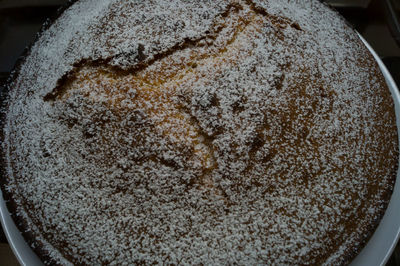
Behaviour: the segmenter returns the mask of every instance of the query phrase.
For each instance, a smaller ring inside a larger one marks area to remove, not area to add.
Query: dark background
[[[339,11],[370,44],[382,59],[388,68],[398,85],[400,82],[400,0],[320,0],[328,3]],[[24,50],[34,39],[41,26],[47,19],[55,14],[59,7],[65,4],[68,0],[0,0],[0,88],[6,81],[9,74],[18,58]],[[6,237],[0,227],[0,266],[5,265],[18,265],[7,243]],[[400,265],[400,247],[398,244],[392,256],[386,265],[389,266]]]

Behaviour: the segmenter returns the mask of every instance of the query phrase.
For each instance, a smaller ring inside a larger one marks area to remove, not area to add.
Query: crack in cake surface
[[[197,40],[186,40],[183,45],[176,46],[147,63],[143,63],[145,58],[142,44],[138,48],[141,62],[133,68],[128,70],[123,70],[109,65],[105,62],[86,62],[78,63],[74,70],[67,74],[55,89],[44,97],[45,101],[65,101],[73,94],[80,94],[94,102],[104,102],[114,110],[125,109],[125,111],[143,110],[150,119],[155,122],[157,130],[163,135],[171,139],[173,143],[179,142],[183,145],[191,146],[193,153],[197,158],[204,172],[198,182],[209,187],[214,187],[211,175],[213,169],[217,168],[212,141],[213,138],[202,130],[196,118],[190,114],[191,111],[183,107],[177,96],[177,90],[201,76],[202,71],[197,71],[208,64],[217,69],[222,69],[236,65],[240,58],[231,59],[233,54],[238,54],[243,44],[243,37],[249,38],[255,32],[260,30],[260,23],[263,19],[264,14],[249,8],[245,8],[237,3],[229,6],[212,27],[213,32]],[[166,165],[172,166],[178,164],[161,158],[159,160]],[[227,36],[219,37],[219,34],[224,31]],[[159,106],[154,102],[158,101],[163,103]],[[246,53],[239,56],[252,56]],[[237,41],[238,35],[242,40]],[[202,41],[210,44],[206,45]]]
[[[154,63],[172,55],[176,52],[195,47],[203,46],[212,44],[219,34],[227,25],[224,25],[224,21],[217,20],[213,26],[205,32],[207,34],[196,39],[185,38],[183,43],[177,43],[162,53],[156,54],[149,59],[144,53],[145,49],[143,44],[139,43],[137,46],[136,59],[138,62],[133,66],[129,68],[123,68],[113,65],[109,65],[109,68],[124,75],[131,74],[142,71]],[[289,18],[277,16],[269,14],[262,8],[257,6],[250,0],[245,3],[241,3],[240,1],[234,1],[227,5],[226,10],[219,15],[219,17],[228,21],[229,17],[236,16],[238,12],[247,9],[247,14],[243,14],[237,18],[241,22],[237,24],[238,28],[234,31],[234,36],[224,43],[228,45],[235,41],[236,34],[240,32],[257,16],[261,16],[271,21],[273,25],[283,29],[289,25],[297,30],[301,30],[301,29],[297,22],[293,22]],[[62,77],[58,82],[58,86],[51,92],[44,96],[44,101],[52,101],[59,97],[65,92],[65,88],[64,84],[70,82],[77,71],[84,66],[89,66],[108,65],[112,58],[104,58],[106,59],[91,60],[85,59],[80,62],[74,64],[74,69]],[[219,47],[219,52],[226,52],[227,47]],[[196,63],[192,63],[192,66],[197,65]],[[119,55],[113,56],[118,58]],[[197,58],[201,59],[202,55]],[[186,62],[186,67],[189,66]]]

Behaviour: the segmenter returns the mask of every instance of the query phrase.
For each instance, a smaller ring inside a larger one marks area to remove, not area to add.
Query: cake
[[[80,0],[70,4],[55,20],[47,24],[16,68],[9,82],[2,122],[3,193],[15,222],[32,248],[47,265],[210,264],[214,265],[297,264],[347,264],[359,253],[379,223],[390,199],[398,165],[398,140],[393,101],[378,66],[353,29],[337,13],[318,1],[245,0],[241,1],[175,0],[132,1],[120,0]]]

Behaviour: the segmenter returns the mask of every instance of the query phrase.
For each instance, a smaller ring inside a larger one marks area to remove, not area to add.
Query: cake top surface
[[[397,158],[397,135],[392,100],[377,66],[353,30],[333,11],[317,1],[204,1],[163,1],[81,0],[71,6],[39,36],[10,87],[3,145],[8,173],[7,189],[17,206],[17,214],[45,252],[48,259],[62,264],[121,263],[127,262],[200,264],[205,263],[221,264],[269,262],[273,264],[342,263],[351,258],[353,250],[359,249],[383,212],[392,187]]]

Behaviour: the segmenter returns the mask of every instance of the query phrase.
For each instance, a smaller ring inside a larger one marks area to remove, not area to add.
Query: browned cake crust
[[[2,188],[14,217],[28,242],[47,264],[168,263],[181,264],[346,264],[358,253],[375,229],[385,210],[392,191],[397,169],[398,147],[393,101],[377,65],[354,31],[333,11],[316,1],[291,1],[284,5],[279,1],[159,1],[140,3],[133,1],[86,1],[78,2],[61,15],[37,40],[11,80],[3,120],[3,145],[4,177]]]

